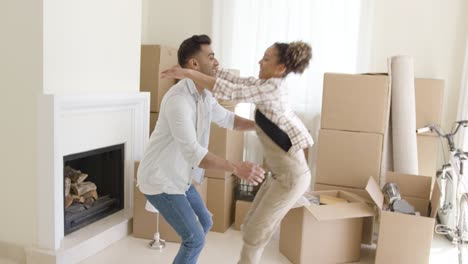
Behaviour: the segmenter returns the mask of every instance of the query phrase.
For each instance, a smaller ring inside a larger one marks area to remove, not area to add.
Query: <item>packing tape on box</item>
[[[393,164],[394,171],[402,173],[418,175],[418,156],[416,130],[416,108],[415,103],[414,70],[413,59],[409,56],[394,56],[389,59],[389,73],[391,78],[392,88],[392,101],[391,112],[392,118]]]

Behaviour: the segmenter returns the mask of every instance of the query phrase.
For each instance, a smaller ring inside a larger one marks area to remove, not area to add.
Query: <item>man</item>
[[[212,226],[212,219],[199,194],[191,183],[193,179],[200,183],[204,175],[204,169],[215,169],[231,172],[239,177],[255,184],[262,182],[264,171],[259,165],[248,162],[235,162],[223,159],[207,151],[211,121],[224,128],[240,130],[253,130],[256,126],[252,120],[242,118],[227,110],[218,104],[209,91],[197,85],[191,79],[183,79],[171,88],[163,98],[157,124],[151,136],[138,170],[138,182],[140,190],[144,193],[150,203],[154,206],[181,237],[182,243],[173,263],[178,264],[189,264],[196,263],[205,242],[205,236]],[[205,35],[195,35],[183,41],[178,51],[178,62],[181,67],[193,69],[214,77],[218,64],[212,51],[210,38]]]

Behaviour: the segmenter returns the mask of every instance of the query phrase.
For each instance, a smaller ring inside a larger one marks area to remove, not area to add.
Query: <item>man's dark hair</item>
[[[183,41],[178,50],[178,62],[181,67],[185,68],[186,65],[189,59],[201,50],[201,45],[210,45],[211,43],[211,38],[206,35],[193,35],[193,36]]]

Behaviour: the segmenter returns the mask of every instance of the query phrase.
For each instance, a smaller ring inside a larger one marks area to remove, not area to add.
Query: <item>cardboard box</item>
[[[433,79],[425,79],[417,78],[415,81],[415,89],[416,111],[416,128],[420,128],[431,124],[442,125],[443,98],[444,100],[444,86],[445,84],[443,80]]]
[[[235,212],[235,216],[234,229],[239,230],[241,230],[241,228],[240,228],[243,223],[246,216],[252,205],[252,202],[248,201],[237,200],[236,203]]]
[[[236,176],[230,176],[229,178],[223,179],[207,178],[208,185],[207,190],[207,205],[208,209],[213,215],[213,226],[211,231],[224,233],[232,224],[234,221],[234,212],[235,208],[234,199],[234,191]]]
[[[387,182],[394,182],[398,183],[401,195],[404,199],[411,198],[415,200],[419,200],[428,205],[432,203],[432,212],[426,211],[425,215],[421,211],[421,216],[404,214],[387,211],[382,210],[384,201],[384,197],[379,186],[374,179],[370,177],[367,185],[366,190],[380,210],[380,220],[375,263],[383,264],[392,263],[425,264],[429,263],[429,259],[434,230],[435,221],[435,217],[438,207],[438,202],[440,198],[440,192],[436,183],[431,195],[431,177],[402,174],[389,172],[387,175]]]
[[[445,140],[441,141],[439,137],[430,133],[425,133],[423,134],[418,134],[417,137],[418,163],[418,174],[420,175],[429,176],[433,177],[433,185],[435,182],[435,178],[437,171],[440,167],[441,154],[440,151],[442,147],[446,144]],[[385,172],[393,169],[393,156],[391,141],[392,141],[389,137],[390,142],[386,147],[387,162],[382,167],[381,179],[380,182],[382,186],[385,182]]]
[[[316,182],[322,184],[334,185],[348,187],[364,189],[369,176],[373,176],[378,182],[380,177],[383,147],[383,135],[374,133],[354,132],[321,129],[319,133],[317,161]]]
[[[348,187],[330,185],[322,184],[315,184],[313,191],[329,191],[336,190],[348,192],[357,195],[364,200],[367,204],[373,204],[372,199],[365,189],[350,188]],[[375,217],[371,218],[364,218],[363,228],[362,235],[362,239],[361,243],[363,244],[372,245],[374,242],[374,234],[376,225],[375,224]]]
[[[228,129],[222,128],[213,123],[212,122],[211,127],[209,145],[208,149],[212,153],[218,156],[227,160],[234,161],[243,161],[244,141],[244,133],[239,131],[230,130]],[[218,170],[211,170],[207,169],[205,173],[206,177],[212,178],[225,179],[230,177],[231,173]],[[231,111],[234,111],[234,108],[226,108]]]
[[[150,135],[151,135],[155,128],[156,123],[158,119],[159,113],[155,112],[151,112],[150,115],[150,129],[149,127]]]
[[[346,199],[350,203],[341,203],[330,205],[319,205],[304,206],[290,210],[282,221],[280,231],[280,242],[279,249],[291,262],[296,264],[305,263],[337,263],[354,262],[359,261],[361,248],[361,239],[363,224],[363,218],[374,216],[374,210],[355,195],[341,191],[325,191],[323,192],[313,192],[314,195],[324,194]]]
[[[147,200],[143,193],[141,193],[138,187],[134,186],[134,196],[133,219],[133,235],[134,237],[152,240],[156,231],[157,218],[157,214],[146,210],[145,207]],[[180,243],[181,241],[180,237],[164,218],[160,214],[159,223],[159,229],[160,237],[168,242],[173,242]],[[201,186],[195,185],[196,189],[198,190],[201,195],[203,200],[206,205],[207,181],[206,178]],[[135,162],[135,176],[136,178],[139,162]]]
[[[359,196],[369,203],[373,203],[372,199],[365,189],[352,188],[348,187],[340,186],[315,183],[313,191],[324,191],[339,190],[344,191],[355,194]]]
[[[389,77],[385,75],[340,74],[332,73],[325,73],[324,77],[323,90],[321,120],[321,128],[326,129],[343,130],[384,134],[388,125],[390,104],[390,88]]]
[[[437,168],[438,163],[439,151],[441,144],[445,144],[445,138],[442,142],[438,136],[425,135],[419,134],[421,135],[417,135],[418,155],[418,161],[419,173],[420,175],[431,176],[435,179],[436,174],[438,167]]]
[[[150,112],[159,112],[161,101],[164,95],[176,82],[176,80],[167,78],[162,79],[160,75],[161,71],[171,67],[178,63],[177,54],[177,49],[158,45],[142,45],[141,48],[140,77],[140,91],[146,91],[151,93],[150,106]]]

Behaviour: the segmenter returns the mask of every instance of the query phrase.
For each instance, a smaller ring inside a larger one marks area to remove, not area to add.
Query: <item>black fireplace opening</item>
[[[123,209],[124,205],[124,144],[120,144],[107,147],[70,155],[64,157],[64,231],[65,235],[69,234],[81,228],[116,212]]]

